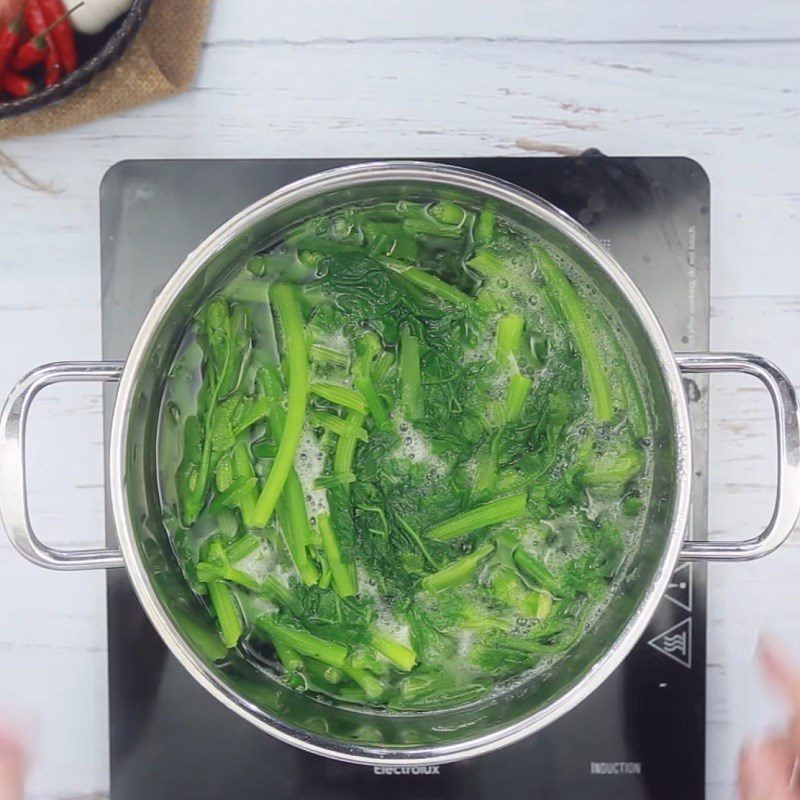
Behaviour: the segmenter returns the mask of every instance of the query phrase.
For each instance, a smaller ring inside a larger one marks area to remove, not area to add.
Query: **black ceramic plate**
[[[96,75],[119,59],[138,30],[153,0],[134,0],[131,9],[99,34],[88,36],[77,33],[75,35],[79,66],[76,71],[65,77],[58,83],[51,87],[45,88],[27,97],[8,101],[0,101],[0,119],[17,115],[27,111],[37,109],[66,97],[86,84]]]

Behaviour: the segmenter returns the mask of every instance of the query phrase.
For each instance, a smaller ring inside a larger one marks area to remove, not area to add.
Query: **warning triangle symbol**
[[[674,572],[665,594],[666,598],[673,603],[688,612],[692,612],[693,584],[693,576],[692,563],[688,562],[679,566]]]
[[[692,664],[692,618],[687,618],[649,640],[648,644],[656,650],[690,670]]]

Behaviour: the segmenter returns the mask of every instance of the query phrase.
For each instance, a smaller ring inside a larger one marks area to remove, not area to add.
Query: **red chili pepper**
[[[46,75],[44,83],[48,86],[57,81],[61,73],[61,67],[54,41],[42,9],[39,0],[27,0],[24,9],[24,17],[26,26],[32,37],[42,36],[46,45],[43,57]]]
[[[16,72],[23,72],[40,63],[46,58],[48,49],[47,38],[48,34],[55,34],[55,30],[61,23],[65,21],[71,12],[65,12],[48,24],[47,27],[37,36],[32,37],[19,48],[11,62],[11,68]],[[54,61],[51,68],[55,71],[56,62]]]
[[[72,26],[69,17],[74,8],[68,12],[61,0],[38,0],[47,23],[52,26],[52,37],[56,47],[61,66],[66,74],[73,72],[77,67],[78,60]]]
[[[11,62],[12,69],[18,72],[24,72],[44,60],[48,49],[47,38],[49,34],[54,34],[57,26],[66,20],[70,12],[66,12],[48,24],[44,31],[26,41],[18,50]]]
[[[45,71],[44,85],[47,87],[51,87],[60,81],[63,75],[61,67],[57,59],[57,57],[51,61],[51,65],[47,67],[47,53],[45,59],[46,64]]]
[[[35,88],[34,82],[25,76],[15,73],[10,70],[7,70],[3,73],[1,81],[3,90],[8,94],[17,98],[25,97],[33,93]]]
[[[35,36],[43,34],[47,29],[47,23],[38,0],[26,0],[23,10],[25,24],[30,35]]]
[[[3,27],[0,31],[0,74],[1,76],[16,47],[20,38],[21,20],[21,15]]]
[[[47,47],[44,36],[39,35],[28,40],[19,48],[11,61],[11,68],[18,72],[24,72],[43,61]]]

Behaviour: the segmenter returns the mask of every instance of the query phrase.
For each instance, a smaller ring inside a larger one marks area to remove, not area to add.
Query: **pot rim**
[[[158,296],[135,338],[122,374],[113,413],[109,447],[109,490],[119,545],[136,595],[160,636],[187,671],[218,700],[252,724],[280,740],[315,754],[362,765],[423,765],[440,764],[483,755],[513,743],[541,729],[561,717],[589,695],[619,666],[643,633],[667,587],[683,545],[690,504],[691,453],[689,417],[680,372],[667,338],[648,302],[615,259],[585,228],[547,201],[519,187],[479,172],[430,162],[403,161],[376,161],[328,170],[287,185],[247,207],[218,228],[188,255]],[[353,745],[310,732],[275,718],[235,692],[208,668],[189,646],[161,604],[147,576],[135,542],[125,484],[126,440],[135,387],[153,336],[165,314],[178,299],[186,284],[217,252],[256,222],[295,203],[333,190],[391,181],[427,182],[471,191],[505,202],[548,223],[594,260],[632,307],[645,332],[657,362],[671,406],[675,446],[676,488],[668,539],[651,585],[628,624],[602,657],[560,697],[530,716],[497,731],[446,745],[410,746],[406,748]]]

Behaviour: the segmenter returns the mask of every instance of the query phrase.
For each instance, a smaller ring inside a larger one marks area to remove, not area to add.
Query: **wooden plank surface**
[[[573,153],[594,146],[610,154],[689,155],[706,167],[712,183],[712,345],[760,352],[776,360],[800,384],[800,272],[800,169],[800,17],[796,0],[750,3],[531,2],[369,4],[315,0],[271,5],[229,0],[214,7],[197,82],[187,94],[61,134],[0,143],[2,153],[55,193],[31,190],[0,176],[0,323],[6,345],[0,367],[0,395],[30,367],[45,361],[100,356],[98,187],[106,168],[124,158],[307,156],[409,156]],[[108,786],[104,581],[99,574],[48,574],[24,563],[0,540],[0,585],[4,585],[0,633],[0,709],[37,722],[30,796],[39,800],[104,797]],[[751,666],[757,631],[767,628],[800,645],[800,544],[794,539],[782,552],[760,563],[711,567],[709,603],[709,799],[732,798],[735,757],[742,738],[777,716]],[[61,543],[99,542],[103,524],[101,405],[97,389],[71,386],[43,394],[33,414],[29,453],[32,517],[46,539]],[[772,500],[774,447],[767,398],[746,380],[715,379],[712,398],[711,527],[716,534],[747,535],[766,521]]]

